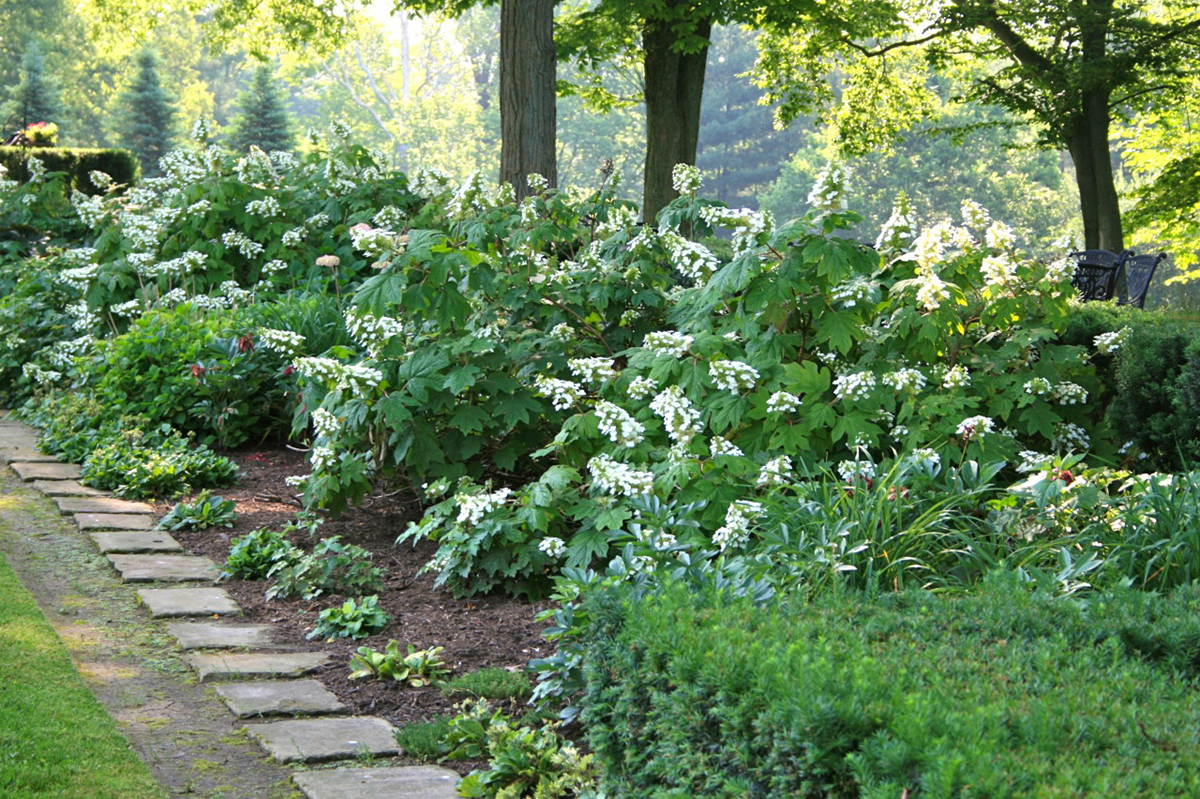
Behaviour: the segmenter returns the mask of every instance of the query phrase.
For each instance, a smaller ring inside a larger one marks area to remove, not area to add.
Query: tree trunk
[[[1110,114],[1107,94],[1102,91],[1090,91],[1083,94],[1081,112],[1070,124],[1068,148],[1074,162],[1084,228],[1085,247],[1089,249],[1102,249],[1118,252],[1124,250],[1123,233],[1118,195],[1116,190],[1109,137]]]
[[[695,165],[696,159],[702,97],[708,45],[693,53],[681,53],[671,49],[677,37],[668,23],[648,21],[643,31],[646,120],[646,156],[644,172],[643,219],[648,222],[654,221],[659,211],[678,195],[673,189],[671,173],[676,164]],[[696,35],[707,39],[711,32],[711,20],[703,20],[696,25]]]
[[[501,0],[500,63],[501,160],[499,180],[514,185],[518,201],[529,194],[526,178],[530,173],[541,174],[553,186],[557,186],[556,151],[556,76],[557,59],[553,39],[553,14],[556,0]]]

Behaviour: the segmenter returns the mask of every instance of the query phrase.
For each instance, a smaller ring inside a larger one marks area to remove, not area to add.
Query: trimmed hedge
[[[112,177],[115,183],[129,185],[137,180],[139,168],[136,158],[130,151],[122,149],[39,147],[0,147],[0,163],[8,169],[8,178],[24,182],[28,179],[27,161],[32,156],[39,158],[50,172],[64,172],[70,175],[68,187],[92,195],[104,193],[90,182],[89,173],[95,169],[104,172]]]
[[[872,599],[851,594],[806,605],[795,600],[770,609],[718,594],[698,596],[678,588],[644,598],[613,592],[592,600],[593,617],[585,659],[586,685],[581,709],[590,744],[604,768],[603,788],[614,796],[898,796],[915,792],[933,795],[1199,795],[1200,777],[1200,589],[1181,590],[1167,598],[1132,591],[1096,599],[1089,608],[1034,597],[1009,574],[990,579],[976,597],[949,598],[918,591]]]

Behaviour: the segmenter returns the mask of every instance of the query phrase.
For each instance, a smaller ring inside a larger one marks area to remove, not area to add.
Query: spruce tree
[[[229,146],[236,151],[248,152],[251,146],[256,146],[265,152],[278,151],[291,151],[295,145],[287,109],[281,93],[273,78],[271,66],[263,64],[256,69],[250,88],[239,96],[238,105],[241,114],[235,121],[229,136]]]
[[[22,56],[19,82],[9,90],[7,98],[0,113],[0,118],[3,122],[5,136],[34,123],[43,122],[61,124],[63,108],[53,81],[46,76],[44,58],[37,42],[32,40],[27,43]]]
[[[132,151],[140,162],[143,175],[150,176],[159,173],[159,161],[172,147],[174,135],[175,108],[173,96],[162,87],[158,73],[158,60],[153,52],[143,51],[137,55],[138,72],[133,84],[122,94],[120,106],[122,110],[119,128],[121,146]]]

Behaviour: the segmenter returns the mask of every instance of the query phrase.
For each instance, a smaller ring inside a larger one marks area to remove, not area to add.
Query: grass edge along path
[[[164,792],[77,671],[68,651],[4,556],[0,554],[0,795],[10,798],[44,796],[133,797],[162,797]]]

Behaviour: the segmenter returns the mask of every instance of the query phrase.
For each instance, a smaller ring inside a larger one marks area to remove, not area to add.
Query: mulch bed
[[[418,571],[433,555],[437,546],[429,542],[394,544],[409,522],[419,518],[421,508],[414,497],[401,494],[367,502],[335,519],[328,519],[311,541],[305,532],[291,534],[290,540],[307,551],[319,538],[337,535],[374,553],[373,563],[386,568],[386,589],[379,594],[379,604],[393,620],[381,633],[354,642],[344,638],[330,643],[305,639],[321,610],[342,603],[346,597],[331,595],[312,600],[265,600],[266,582],[231,580],[222,584],[241,606],[247,623],[270,623],[283,631],[282,639],[297,649],[328,652],[332,663],[316,676],[356,714],[382,717],[398,727],[443,714],[453,715],[458,698],[445,698],[437,687],[416,687],[367,679],[350,681],[348,663],[358,647],[365,645],[381,651],[393,637],[403,653],[409,643],[420,649],[443,646],[443,657],[456,676],[490,666],[519,671],[530,658],[549,654],[553,648],[540,635],[546,624],[535,621],[535,615],[550,605],[515,599],[501,593],[457,600],[447,588],[435,588],[433,574],[418,576]],[[284,483],[285,477],[308,472],[304,454],[283,448],[231,453],[243,472],[235,487],[213,492],[238,503],[235,527],[172,533],[189,552],[207,556],[223,567],[232,540],[262,526],[278,529],[294,519],[301,506],[295,490]],[[174,503],[159,504],[159,515],[167,513]]]

